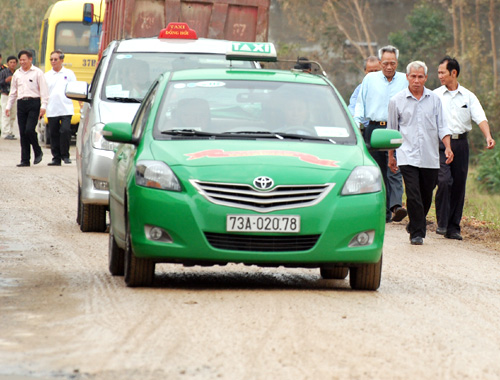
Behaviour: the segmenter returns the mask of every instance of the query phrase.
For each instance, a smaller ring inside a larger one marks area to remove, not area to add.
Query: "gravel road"
[[[347,280],[321,280],[319,270],[247,267],[240,265],[207,268],[158,265],[156,286],[148,289],[126,288],[121,277],[112,277],[107,270],[108,235],[104,233],[82,233],[76,223],[77,185],[76,163],[49,168],[50,150],[44,147],[44,160],[37,166],[17,168],[20,156],[19,141],[2,141],[0,148],[0,379],[93,379],[141,379],[500,379],[500,253],[465,241],[451,241],[430,232],[423,246],[410,246],[404,223],[389,224],[386,235],[382,284],[377,292],[357,292],[350,289]]]

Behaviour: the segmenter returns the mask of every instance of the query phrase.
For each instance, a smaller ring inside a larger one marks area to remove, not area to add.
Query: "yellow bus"
[[[38,65],[44,72],[51,70],[50,59],[50,53],[55,50],[61,50],[64,54],[64,66],[70,69],[75,73],[77,80],[90,83],[94,74],[97,64],[102,20],[104,16],[105,0],[60,0],[49,7],[42,22],[38,55],[37,59]],[[94,3],[94,22],[90,25],[86,25],[82,22],[85,3]],[[39,124],[38,129],[39,139],[46,144],[50,144],[50,136],[46,127],[48,120],[44,117]],[[71,122],[73,134],[76,134],[80,118],[80,104],[74,100],[74,115]]]

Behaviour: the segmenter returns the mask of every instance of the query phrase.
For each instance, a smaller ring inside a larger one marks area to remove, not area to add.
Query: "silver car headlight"
[[[352,171],[343,187],[341,194],[344,195],[349,195],[371,193],[377,192],[381,191],[382,187],[382,180],[380,170],[377,166],[358,166]]]
[[[179,180],[167,164],[161,161],[142,160],[137,162],[135,179],[137,185],[147,187],[160,189],[174,191],[181,191],[181,186]]]
[[[91,139],[93,148],[97,149],[114,151],[117,148],[119,144],[117,143],[107,141],[104,137],[102,133],[103,128],[104,124],[101,123],[94,126],[91,131]]]

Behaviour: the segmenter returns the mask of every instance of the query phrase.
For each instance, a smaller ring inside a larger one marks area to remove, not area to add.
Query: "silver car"
[[[109,204],[108,175],[116,146],[103,138],[102,129],[107,122],[132,122],[138,108],[153,81],[162,73],[176,70],[218,67],[230,67],[253,68],[258,67],[257,63],[245,61],[226,61],[225,56],[230,42],[222,40],[204,39],[181,39],[138,38],[111,42],[103,53],[90,86],[85,82],[74,82],[67,84],[66,97],[84,102],[81,112],[81,118],[77,134],[76,153],[78,176],[78,200],[77,221],[82,232],[104,232],[106,228],[106,214]]]

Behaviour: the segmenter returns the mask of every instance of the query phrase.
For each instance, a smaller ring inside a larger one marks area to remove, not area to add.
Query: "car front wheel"
[[[109,269],[110,273],[114,276],[124,276],[125,264],[124,262],[125,258],[125,250],[119,247],[116,243],[114,236],[112,227],[110,227],[109,236],[108,256],[109,262]]]
[[[351,288],[357,290],[371,290],[373,291],[378,289],[380,285],[381,281],[382,263],[382,255],[378,263],[372,264],[365,264],[358,266],[350,268],[350,272],[349,279]]]
[[[130,228],[128,226],[126,237],[125,262],[125,275],[124,279],[127,286],[130,287],[136,287],[151,286],[154,278],[155,266],[154,261],[136,257],[133,251],[130,232]]]
[[[106,229],[106,207],[100,205],[84,204],[81,199],[81,191],[79,191],[78,208],[79,208],[78,213],[80,228],[82,232],[104,232]]]

